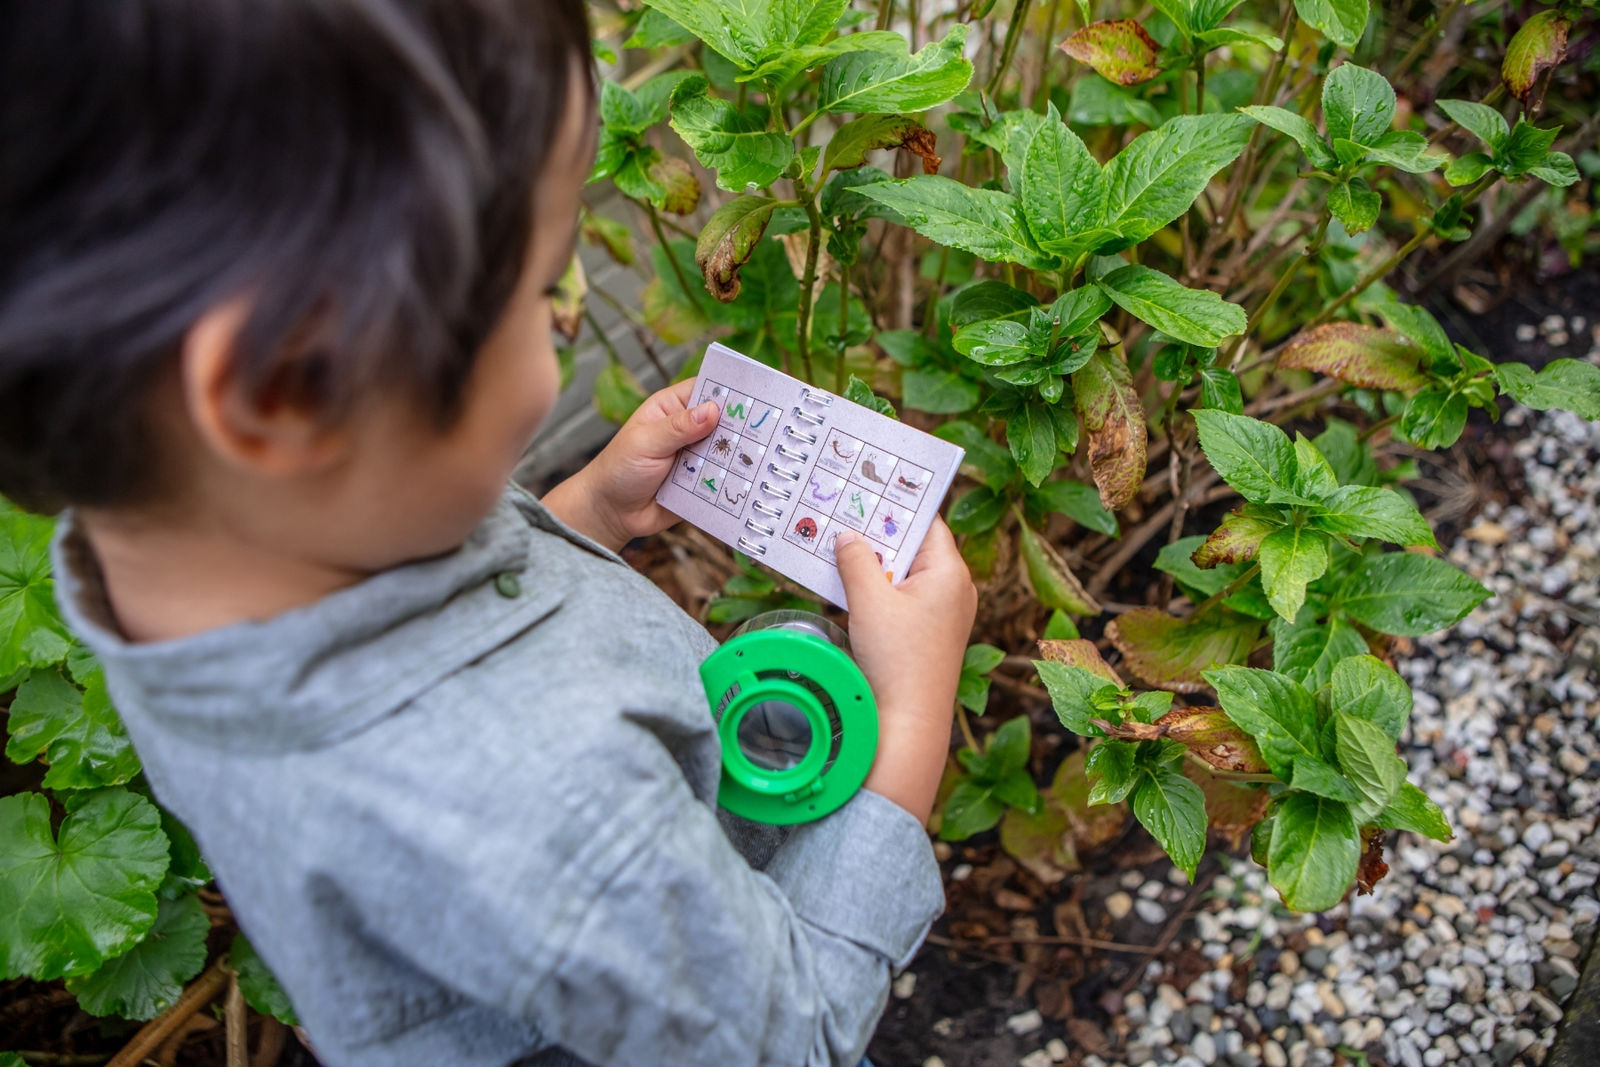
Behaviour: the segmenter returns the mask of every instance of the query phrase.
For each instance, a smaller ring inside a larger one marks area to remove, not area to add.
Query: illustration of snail
[[[803,517],[796,523],[794,528],[796,533],[804,540],[809,541],[816,537],[818,532],[817,526],[814,520],[808,517]]]
[[[862,461],[860,470],[862,478],[880,484],[885,484],[885,479],[877,474],[874,465],[874,460],[867,459]]]

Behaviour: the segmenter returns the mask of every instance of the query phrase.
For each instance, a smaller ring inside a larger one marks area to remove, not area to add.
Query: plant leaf
[[[1159,46],[1137,22],[1131,19],[1117,19],[1090,23],[1067,38],[1059,47],[1071,57],[1088,65],[1104,78],[1119,85],[1128,86],[1151,80],[1161,73],[1157,62]]]
[[[1335,735],[1336,752],[1340,768],[1363,794],[1362,803],[1351,807],[1351,814],[1358,825],[1367,822],[1381,811],[1394,799],[1405,780],[1406,764],[1396,753],[1394,740],[1375,724],[1335,709],[1332,719]]]
[[[1088,803],[1094,805],[1117,803],[1124,800],[1139,782],[1141,774],[1135,770],[1135,744],[1114,740],[1102,740],[1088,750],[1085,768],[1090,784]]]
[[[1549,8],[1532,15],[1517,32],[1508,44],[1501,71],[1504,83],[1529,111],[1536,112],[1541,108],[1543,90],[1535,94],[1536,86],[1544,72],[1559,64],[1565,56],[1571,21],[1559,8]]]
[[[1081,232],[1098,228],[1105,212],[1106,182],[1100,166],[1079,137],[1055,116],[1054,108],[1026,149],[1018,188],[1028,229],[1044,250],[1072,255],[1086,248]]]
[[[936,174],[941,161],[935,150],[934,134],[914,118],[897,114],[866,115],[846,123],[837,130],[827,143],[822,156],[822,171],[850,169],[864,164],[870,151],[905,147],[922,158],[925,174]]]
[[[1245,332],[1247,316],[1242,307],[1224,300],[1214,292],[1187,288],[1165,274],[1142,265],[1132,264],[1113,271],[1095,283],[1111,300],[1137,318],[1176,339],[1204,347],[1216,347],[1226,337]]]
[[[1286,782],[1292,778],[1297,761],[1321,762],[1321,746],[1316,708],[1310,693],[1296,681],[1273,672],[1236,666],[1225,666],[1205,672],[1204,678],[1218,693],[1219,701],[1229,717],[1255,739],[1264,758],[1275,775]]]
[[[1239,111],[1257,121],[1289,136],[1298,143],[1311,165],[1321,168],[1330,168],[1336,165],[1337,161],[1321,135],[1310,121],[1297,113],[1279,107],[1258,105],[1241,107]]]
[[[1416,553],[1397,552],[1370,557],[1343,588],[1338,603],[1358,622],[1379,632],[1404,636],[1420,636],[1456,623],[1491,594],[1488,589],[1444,560]]]
[[[1574,359],[1556,359],[1536,373],[1528,366],[1520,363],[1503,363],[1495,366],[1494,373],[1501,390],[1526,406],[1538,410],[1559,408],[1572,411],[1588,421],[1600,420],[1600,367]]]
[[[593,397],[596,410],[606,420],[619,425],[625,422],[644,401],[646,396],[636,376],[623,364],[613,360],[600,370],[595,380]]]
[[[1338,904],[1355,877],[1361,850],[1356,826],[1346,804],[1299,791],[1290,793],[1276,812],[1268,856],[1269,879],[1291,909],[1299,911],[1324,911]]]
[[[1295,6],[1300,18],[1339,45],[1347,49],[1354,49],[1362,37],[1368,17],[1368,0],[1295,0]]]
[[[1027,230],[1017,198],[996,190],[972,188],[944,176],[923,176],[877,183],[861,187],[858,192],[896,211],[914,230],[937,243],[964,250],[988,260],[1013,262],[1036,270],[1054,267],[1057,259],[1039,250]]]
[[[1261,631],[1260,621],[1225,610],[1212,610],[1201,616],[1180,619],[1153,608],[1140,608],[1123,614],[1107,624],[1106,635],[1124,656],[1124,668],[1155,687],[1181,693],[1196,692],[1204,688],[1203,672],[1215,665],[1246,662]]]
[[[1005,514],[1008,504],[1005,496],[988,487],[979,487],[959,497],[952,503],[947,520],[952,532],[958,534],[969,534],[980,533],[993,527]]]
[[[52,521],[16,510],[0,500],[0,678],[8,677],[23,668],[44,668],[63,661],[71,647],[70,637],[55,608],[48,546],[55,526]]]
[[[1362,388],[1414,392],[1427,384],[1428,379],[1419,366],[1424,354],[1422,349],[1398,332],[1351,322],[1334,322],[1300,333],[1279,355],[1280,368],[1312,370]]]
[[[886,399],[877,395],[867,383],[852,373],[847,380],[844,394],[845,399],[868,408],[891,419],[898,419],[897,414],[892,404]]]
[[[1172,118],[1157,129],[1141,134],[1106,165],[1107,201],[1106,226],[1122,234],[1124,248],[1139,242],[1182,215],[1194,203],[1215,173],[1240,155],[1255,124],[1243,115],[1207,114]]]
[[[1029,402],[1014,409],[1007,417],[1006,427],[1007,439],[1012,455],[1030,485],[1038,486],[1053,472],[1058,451],[1054,423],[1047,406],[1036,402]]]
[[[702,84],[697,92],[687,84],[673,100],[670,125],[693,150],[702,165],[717,172],[718,187],[735,192],[743,192],[747,186],[766,187],[778,178],[794,157],[793,143],[784,134],[767,130],[765,118],[753,110],[740,110],[727,101],[707,95]]]
[[[822,112],[883,113],[922,111],[947,101],[966,88],[974,70],[971,63],[962,54],[968,26],[956,23],[941,41],[929,43],[913,55],[905,52],[903,43],[899,54],[875,51],[851,52],[828,61],[821,70],[817,109]]]
[[[1436,449],[1448,447],[1458,440],[1465,427],[1469,404],[1465,395],[1445,387],[1430,387],[1412,396],[1404,408],[1399,426],[1406,438],[1423,448]]]
[[[968,411],[977,405],[981,394],[977,384],[950,370],[905,370],[901,376],[902,397],[906,407],[935,414],[953,414]]]
[[[1403,785],[1394,800],[1375,817],[1374,823],[1381,828],[1407,830],[1443,842],[1451,841],[1454,836],[1441,808],[1417,787],[1408,782]]]
[[[241,994],[252,1009],[264,1015],[269,1015],[290,1026],[299,1025],[299,1020],[285,992],[247,938],[241,933],[236,934],[229,951],[229,963],[237,975]]]
[[[1261,540],[1282,525],[1245,506],[1232,511],[1191,555],[1191,562],[1203,569],[1211,569],[1221,565],[1241,563],[1254,558]]]
[[[1088,436],[1088,452],[1092,475],[1106,510],[1114,512],[1129,503],[1137,493],[1145,473],[1147,450],[1147,430],[1138,395],[1131,386],[1131,375],[1118,345],[1114,348],[1099,348],[1085,365],[1072,375],[1075,409]]]
[[[1374,656],[1363,654],[1342,660],[1333,667],[1331,674],[1331,702],[1336,710],[1374,724],[1393,742],[1398,742],[1412,711],[1413,698],[1410,689],[1397,673]]]
[[[1250,502],[1263,504],[1285,495],[1295,497],[1292,488],[1296,467],[1294,448],[1287,435],[1276,426],[1245,416],[1236,416],[1212,409],[1202,409],[1192,412],[1198,428],[1201,446],[1207,458],[1223,479]]]
[[[1396,97],[1393,89],[1383,76],[1375,71],[1347,62],[1329,73],[1324,82],[1322,93],[1324,117],[1329,138],[1350,140],[1364,146],[1378,142],[1390,128],[1396,109]]]
[[[1089,721],[1100,714],[1093,705],[1093,695],[1106,688],[1121,689],[1120,683],[1108,681],[1102,674],[1080,666],[1046,660],[1034,660],[1033,664],[1050,697],[1058,718],[1067,729],[1082,736],[1100,736],[1102,732]]]
[[[1461,100],[1439,100],[1435,103],[1449,118],[1477,137],[1496,152],[1503,148],[1510,135],[1510,128],[1501,113],[1493,107],[1476,102]]]
[[[10,707],[6,756],[17,763],[28,763],[42,755],[49,766],[42,783],[49,789],[87,789],[126,783],[142,769],[121,721],[110,704],[102,671],[89,675],[86,691],[81,691],[56,670],[34,671],[18,689]]]
[[[1311,609],[1303,609],[1295,623],[1274,617],[1270,625],[1273,642],[1273,670],[1295,680],[1313,692],[1328,684],[1336,665],[1348,657],[1361,655],[1367,652],[1366,642],[1341,614],[1334,614],[1324,623],[1318,623]]]
[[[1199,787],[1170,764],[1154,768],[1143,768],[1143,774],[1131,797],[1131,806],[1135,816],[1165,849],[1176,865],[1187,874],[1192,882],[1206,845],[1206,825],[1205,796]]]
[[[1329,189],[1327,202],[1329,210],[1352,236],[1369,230],[1376,223],[1382,207],[1381,198],[1362,177],[1356,176],[1334,185]]]
[[[1077,615],[1095,615],[1100,613],[1101,607],[1085,589],[1053,546],[1024,522],[1019,524],[1019,542],[1028,580],[1036,599],[1045,606]]]
[[[1109,682],[1120,688],[1124,687],[1123,681],[1117,673],[1104,659],[1094,642],[1079,638],[1045,638],[1038,642],[1040,654],[1046,661],[1086,670],[1102,679],[1102,683]]]
[[[765,231],[778,201],[769,198],[752,196],[740,196],[720,206],[703,227],[696,246],[695,260],[705,279],[707,289],[719,300],[726,303],[735,299],[741,289],[738,270],[750,257]]]
[[[1342,486],[1323,499],[1324,513],[1312,516],[1308,521],[1308,526],[1331,533],[1354,537],[1371,537],[1401,545],[1418,545],[1438,547],[1430,526],[1414,505],[1392,489],[1363,486]]]
[[[1163,714],[1152,724],[1158,732],[1156,736],[1180,742],[1194,754],[1216,769],[1237,773],[1256,774],[1269,772],[1270,768],[1262,756],[1257,743],[1226,715],[1221,707],[1179,707]]]
[[[944,804],[939,834],[941,840],[962,840],[982,831],[994,828],[1006,811],[1004,803],[994,797],[994,785],[978,782],[969,778],[961,781],[951,793]]]
[[[174,1004],[182,993],[184,984],[203,969],[207,956],[206,940],[211,923],[197,896],[190,893],[173,900],[161,900],[154,923],[142,939],[127,952],[109,960],[92,974],[67,979],[67,989],[77,996],[79,1005],[92,1014],[141,1020],[150,1019]]]
[[[0,969],[0,978],[28,976],[42,980],[89,973],[137,943],[157,917],[156,892],[169,865],[168,840],[161,830],[158,810],[149,801],[122,788],[87,793],[83,802],[62,821],[58,835],[52,833],[49,802],[40,793],[22,793],[0,798]]]
[[[1029,491],[1027,498],[1030,504],[1042,511],[1064,514],[1082,527],[1114,537],[1118,536],[1118,528],[1115,516],[1105,508],[1096,489],[1073,480],[1059,480],[1045,483]]]

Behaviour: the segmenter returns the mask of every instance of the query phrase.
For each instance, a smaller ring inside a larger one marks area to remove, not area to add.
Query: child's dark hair
[[[521,273],[530,230],[532,187],[566,112],[576,72],[590,94],[590,35],[582,0],[27,0],[0,5],[0,493],[38,510],[132,504],[161,490],[145,398],[202,313],[238,298],[250,309],[233,355],[238,382],[254,395],[293,398],[336,420],[365,388],[408,388],[447,424],[454,417],[472,362]]]

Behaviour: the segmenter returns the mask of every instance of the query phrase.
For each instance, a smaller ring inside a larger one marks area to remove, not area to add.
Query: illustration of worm
[[[896,481],[901,487],[909,491],[915,492],[922,488],[921,484],[910,481],[903,476],[897,476]]]
[[[839,494],[839,488],[836,487],[832,493],[825,495],[822,493],[820,485],[816,481],[814,473],[809,480],[811,495],[817,502],[822,503],[830,502]]]
[[[841,451],[838,440],[831,441],[831,446],[835,454],[841,459],[850,460],[854,458],[854,451]]]
[[[862,461],[861,468],[861,476],[865,479],[881,484],[885,484],[885,479],[879,476],[875,469],[873,460],[868,459]]]
[[[764,409],[759,419],[754,422],[749,424],[752,429],[759,428],[766,420],[768,416],[775,410],[769,407]]]
[[[816,537],[818,531],[817,526],[814,520],[808,517],[803,517],[796,523],[794,528],[796,533],[804,540],[809,541]]]
[[[727,488],[724,485],[723,494],[724,498],[729,502],[738,505],[748,494],[748,489],[742,491],[736,496],[729,495]]]

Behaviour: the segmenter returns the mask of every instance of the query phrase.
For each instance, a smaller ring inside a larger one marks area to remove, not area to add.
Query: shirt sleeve
[[[674,759],[638,716],[572,711],[589,719],[582,744],[568,744],[535,780],[501,785],[524,795],[518,807],[437,812],[416,805],[416,790],[401,791],[356,818],[380,833],[369,854],[340,861],[355,907],[403,953],[450,987],[537,1025],[547,1038],[599,1067],[659,1063],[699,1067],[856,1065],[886,1004],[891,968],[907,964],[943,906],[943,889],[926,832],[914,817],[881,796],[863,791],[832,815],[793,830],[762,871],[754,870],[730,843],[712,809],[695,798]]]

